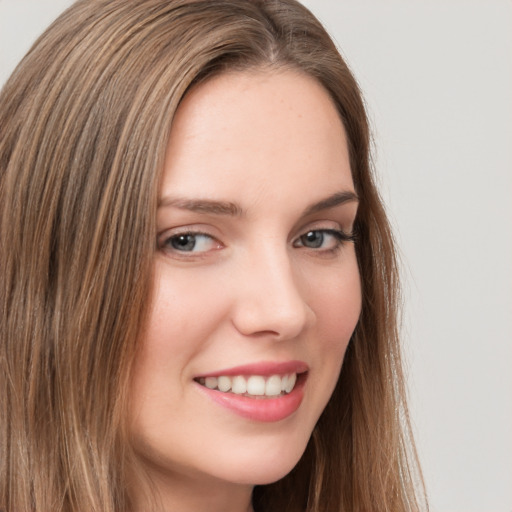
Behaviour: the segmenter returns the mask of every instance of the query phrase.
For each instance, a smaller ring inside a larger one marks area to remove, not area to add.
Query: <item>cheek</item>
[[[328,273],[322,274],[317,273],[315,281],[318,285],[309,287],[308,300],[310,308],[314,311],[316,320],[314,335],[310,340],[309,348],[312,362],[312,370],[309,378],[310,386],[307,390],[307,398],[312,407],[307,411],[308,419],[305,423],[312,429],[331,397],[337,383],[347,347],[360,316],[361,308],[361,288],[358,268],[356,259],[354,254],[353,258],[349,258],[337,269],[331,267]]]
[[[132,381],[132,401],[136,408],[145,412],[150,409],[155,400],[166,402],[182,398],[188,377],[186,373],[188,363],[200,350],[207,334],[208,322],[197,322],[197,319],[206,309],[194,287],[183,285],[177,277],[156,266],[154,287],[149,316],[141,337],[140,349],[134,365]]]
[[[318,347],[316,351],[317,363],[322,369],[323,376],[319,385],[324,391],[324,407],[327,402],[337,382],[347,347],[359,319],[362,301],[360,277],[355,253],[339,272],[333,272],[329,280],[325,279],[322,287],[317,288],[311,303],[315,311],[317,323],[317,334],[316,341]]]
[[[216,322],[222,314],[220,310],[221,304],[211,298],[216,296],[217,288],[209,285],[211,280],[203,279],[198,271],[192,280],[188,274],[183,275],[179,272],[170,272],[163,263],[160,268],[157,264],[152,304],[146,330],[143,336],[145,350],[154,354],[180,359],[186,359],[202,348],[203,343],[211,329],[211,325]]]
[[[315,312],[318,326],[321,337],[330,348],[344,351],[359,319],[362,303],[360,278],[355,254],[347,263],[339,273],[333,273],[329,279],[323,279],[323,287],[318,287],[312,295],[311,304]]]

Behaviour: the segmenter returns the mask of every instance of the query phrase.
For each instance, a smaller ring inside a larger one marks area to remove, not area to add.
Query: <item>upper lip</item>
[[[305,362],[296,360],[290,361],[274,362],[265,361],[228,368],[202,374],[197,376],[196,378],[214,377],[223,376],[256,375],[265,376],[278,375],[282,375],[294,373],[301,373],[309,371],[309,367]]]

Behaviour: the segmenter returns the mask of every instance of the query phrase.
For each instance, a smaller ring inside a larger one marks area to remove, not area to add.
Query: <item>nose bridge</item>
[[[239,278],[239,291],[235,305],[234,322],[239,331],[247,335],[267,333],[281,339],[288,339],[297,336],[306,326],[311,318],[312,312],[308,306],[294,271],[292,258],[286,247],[281,247],[267,239],[267,243],[261,245],[257,251],[250,251],[250,256],[246,257],[241,265],[241,274]]]

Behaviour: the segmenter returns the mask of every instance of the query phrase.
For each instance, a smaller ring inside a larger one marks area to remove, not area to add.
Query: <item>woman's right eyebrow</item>
[[[243,215],[243,211],[241,207],[235,203],[226,201],[220,201],[204,199],[190,199],[175,197],[163,197],[158,203],[158,208],[165,207],[173,207],[194,212],[218,215],[241,216]]]

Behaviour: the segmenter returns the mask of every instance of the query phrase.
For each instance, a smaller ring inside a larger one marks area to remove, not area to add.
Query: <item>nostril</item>
[[[293,310],[276,306],[268,303],[260,306],[239,305],[236,312],[233,316],[233,323],[236,329],[244,335],[259,338],[270,337],[280,340],[295,338],[309,326],[313,324],[315,316],[312,310],[304,303],[298,304],[296,309]]]

